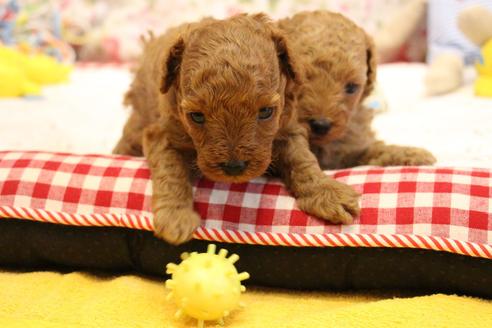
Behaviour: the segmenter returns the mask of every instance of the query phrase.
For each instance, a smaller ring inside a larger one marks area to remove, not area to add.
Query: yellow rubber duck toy
[[[458,15],[458,24],[461,30],[468,39],[481,48],[481,57],[476,66],[478,76],[474,86],[475,94],[482,97],[492,97],[492,11],[482,6],[473,6],[465,9]]]
[[[0,60],[0,97],[5,98],[25,96],[33,96],[40,95],[41,89],[39,85],[29,80],[22,70],[17,67],[13,66],[7,65]]]
[[[475,84],[475,93],[479,96],[488,97],[492,97],[492,38],[482,47],[481,56],[482,54],[481,62],[476,64],[476,68],[479,76]]]
[[[41,91],[41,86],[51,84],[61,83],[67,81],[71,70],[71,66],[58,63],[54,58],[41,54],[27,54],[11,47],[0,46],[0,97],[13,97],[39,95]]]

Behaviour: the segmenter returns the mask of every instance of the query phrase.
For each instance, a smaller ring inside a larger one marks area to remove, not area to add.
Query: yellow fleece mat
[[[175,319],[173,315],[176,310],[175,306],[165,300],[166,292],[163,281],[153,280],[136,276],[104,277],[81,273],[64,274],[49,272],[22,273],[0,272],[0,327],[34,327],[38,328],[53,327],[195,327],[196,321],[189,319]],[[378,327],[492,327],[492,302],[475,298],[440,295],[400,298],[374,294],[339,294],[324,292],[300,292],[251,288],[241,298],[246,304],[245,308],[235,312],[225,319],[225,327],[265,327],[361,327],[365,328]],[[215,322],[207,322],[206,327],[219,327]]]

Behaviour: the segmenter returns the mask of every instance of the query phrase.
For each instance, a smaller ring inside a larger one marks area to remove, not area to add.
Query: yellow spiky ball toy
[[[178,318],[185,314],[198,320],[198,327],[203,327],[205,320],[217,320],[223,325],[223,318],[228,316],[230,312],[240,306],[239,298],[241,293],[245,291],[245,287],[241,285],[241,281],[250,278],[247,272],[238,273],[234,265],[239,258],[238,254],[233,254],[227,259],[227,249],[222,249],[215,255],[216,248],[215,244],[209,244],[206,253],[200,253],[194,252],[190,254],[186,253],[181,254],[182,262],[178,265],[174,263],[167,264],[167,273],[173,276],[166,281],[166,286],[170,291],[167,298],[174,301],[179,309],[175,314]]]

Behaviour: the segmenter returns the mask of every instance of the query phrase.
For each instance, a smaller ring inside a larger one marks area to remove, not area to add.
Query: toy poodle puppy
[[[114,152],[118,154],[139,155],[144,154],[148,161],[153,185],[152,205],[153,209],[155,234],[171,243],[177,244],[187,241],[200,223],[199,215],[194,211],[191,179],[197,172],[214,181],[241,183],[262,175],[269,169],[279,173],[286,185],[297,199],[299,207],[309,213],[335,223],[352,222],[352,216],[358,213],[358,194],[349,187],[324,175],[309,147],[307,131],[298,121],[293,90],[300,82],[299,70],[286,40],[266,16],[260,15],[237,15],[226,20],[206,19],[200,22],[180,26],[157,38],[152,37],[147,42],[134,79],[124,101],[134,109]]]
[[[374,111],[361,103],[373,91],[376,75],[376,61],[373,41],[366,33],[349,19],[339,14],[327,11],[301,12],[290,18],[279,21],[278,25],[286,34],[292,50],[304,70],[305,82],[295,90],[298,104],[300,122],[309,129],[310,144],[323,169],[337,169],[362,165],[390,166],[395,165],[427,165],[435,163],[435,159],[431,153],[421,148],[388,145],[381,141],[377,140],[371,127]]]

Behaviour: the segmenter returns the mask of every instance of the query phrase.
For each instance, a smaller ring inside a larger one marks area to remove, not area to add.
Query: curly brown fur
[[[301,12],[291,18],[279,21],[278,26],[286,33],[292,49],[303,67],[306,75],[305,83],[295,91],[298,99],[299,121],[310,130],[310,144],[323,169],[335,169],[363,165],[420,165],[433,164],[436,160],[430,152],[419,148],[387,145],[377,140],[371,126],[374,111],[362,105],[362,101],[372,92],[376,77],[376,54],[372,39],[360,28],[347,18],[339,14],[326,11]],[[313,122],[324,120],[331,125],[327,132],[315,133],[316,127]]]
[[[145,155],[149,163],[153,185],[153,204],[155,234],[171,243],[180,243],[189,239],[200,221],[198,214],[193,211],[192,188],[190,178],[194,170],[215,181],[244,182],[263,174],[271,164],[278,171],[299,201],[299,206],[306,211],[334,222],[350,222],[358,210],[356,193],[348,187],[326,177],[321,170],[314,155],[309,150],[307,131],[298,123],[293,90],[300,81],[298,69],[285,38],[264,15],[241,15],[222,21],[209,19],[196,23],[183,25],[169,31],[165,35],[147,40],[140,65],[124,101],[134,108],[124,129],[122,138],[114,150],[117,154]],[[241,174],[227,175],[220,163],[243,160],[249,164]],[[261,108],[273,108],[273,115],[261,120],[259,114]],[[201,123],[196,121],[196,112],[205,120]]]

